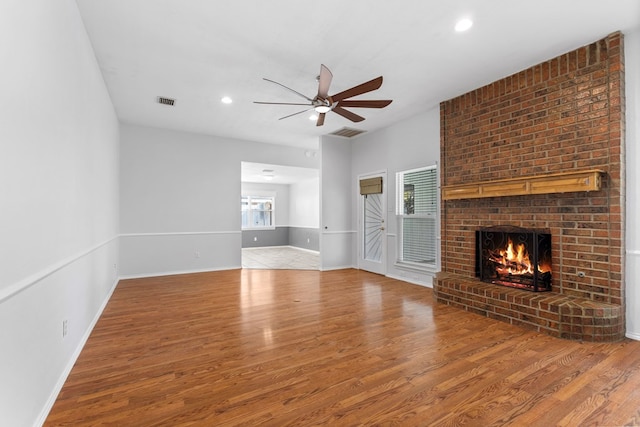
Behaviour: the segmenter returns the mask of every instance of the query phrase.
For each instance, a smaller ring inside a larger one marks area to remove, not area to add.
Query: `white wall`
[[[241,267],[241,224],[239,210],[239,199],[241,191],[241,161],[313,168],[319,168],[319,159],[305,156],[305,149],[129,125],[121,125],[121,204],[120,219],[122,236],[120,240],[121,264],[121,276],[126,277],[147,276],[237,268]]]
[[[321,148],[320,199],[321,222],[320,227],[320,270],[328,270],[355,267],[355,229],[352,222],[352,204],[354,188],[351,181],[351,141],[343,138],[324,136],[320,140]]]
[[[626,272],[625,276],[627,305],[626,310],[627,321],[626,322],[627,336],[640,341],[640,172],[637,167],[640,163],[640,150],[638,146],[640,139],[640,28],[625,35],[626,110],[626,233],[625,237],[626,249]]]
[[[413,269],[402,268],[395,265],[397,254],[397,222],[395,218],[395,201],[396,193],[395,174],[400,171],[432,165],[439,161],[439,143],[440,139],[439,120],[439,107],[435,108],[389,127],[370,134],[364,134],[353,141],[352,154],[351,177],[352,182],[356,182],[358,176],[377,171],[387,170],[387,267],[386,275],[430,287],[434,271],[426,273]],[[354,189],[352,205],[353,213],[353,228],[357,227],[357,208],[358,198],[357,189]]]
[[[71,0],[50,1],[46,0],[6,0],[0,3],[0,91],[3,97],[0,107],[1,150],[0,165],[0,426],[27,426],[41,423],[46,415],[115,284],[117,273],[114,268],[118,254],[118,123],[75,2]],[[62,338],[62,320],[68,321],[68,335]]]
[[[320,185],[319,178],[320,177],[299,181],[290,185],[289,225],[293,227],[312,228],[319,228],[320,220],[319,221],[320,209],[320,196],[319,192]]]
[[[280,227],[285,227],[290,225],[290,185],[286,184],[254,183],[245,183],[241,183],[241,193],[244,195],[252,195],[256,196],[261,195],[269,195],[273,194],[276,196],[275,205],[275,226]],[[238,206],[238,213],[240,208]]]

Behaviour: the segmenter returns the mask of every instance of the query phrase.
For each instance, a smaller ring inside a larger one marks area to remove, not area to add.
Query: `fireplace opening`
[[[551,251],[551,234],[542,231],[510,226],[499,226],[483,228],[476,231],[476,276],[485,282],[537,292],[550,291],[552,286]]]

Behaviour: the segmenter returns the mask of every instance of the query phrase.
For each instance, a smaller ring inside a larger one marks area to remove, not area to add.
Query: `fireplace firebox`
[[[476,231],[476,276],[485,282],[537,292],[550,291],[552,286],[551,257],[551,234],[542,231],[510,226],[500,226],[483,228]]]

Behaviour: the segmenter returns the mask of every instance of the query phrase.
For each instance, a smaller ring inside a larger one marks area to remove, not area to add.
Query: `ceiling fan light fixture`
[[[321,114],[329,112],[332,109],[328,106],[324,105],[320,105],[313,108],[317,113]]]

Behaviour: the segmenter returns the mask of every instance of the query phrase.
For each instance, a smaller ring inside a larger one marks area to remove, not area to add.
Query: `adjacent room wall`
[[[122,277],[147,276],[240,268],[242,239],[240,210],[241,178],[241,161],[245,161],[312,168],[318,169],[319,159],[305,156],[305,149],[131,125],[121,125],[121,243]]]
[[[0,426],[30,426],[42,423],[116,282],[118,253],[118,122],[75,2],[71,0],[35,0],[31,1],[7,0],[0,3],[0,85],[3,101],[0,105],[1,152],[0,159],[0,359]],[[67,321],[67,334],[63,337],[63,321]]]
[[[386,197],[387,201],[387,275],[392,277],[422,285],[431,286],[431,280],[438,268],[426,271],[411,269],[396,265],[397,257],[397,222],[395,216],[396,185],[394,176],[397,172],[436,164],[439,158],[439,110],[435,108],[389,127],[370,134],[365,134],[353,140],[352,148],[351,179],[355,186],[358,176],[372,172],[383,170],[387,171]],[[358,201],[359,195],[356,188],[352,194],[352,214],[353,228],[357,230]]]
[[[319,228],[319,217],[320,212],[319,207],[320,196],[319,198],[319,177],[317,177],[296,182],[290,185],[289,225],[293,227],[308,228]]]
[[[319,177],[296,182],[290,185],[290,195],[289,216],[290,220],[289,237],[289,244],[293,246],[315,251],[319,251],[319,231],[320,199],[319,188],[320,186]]]

